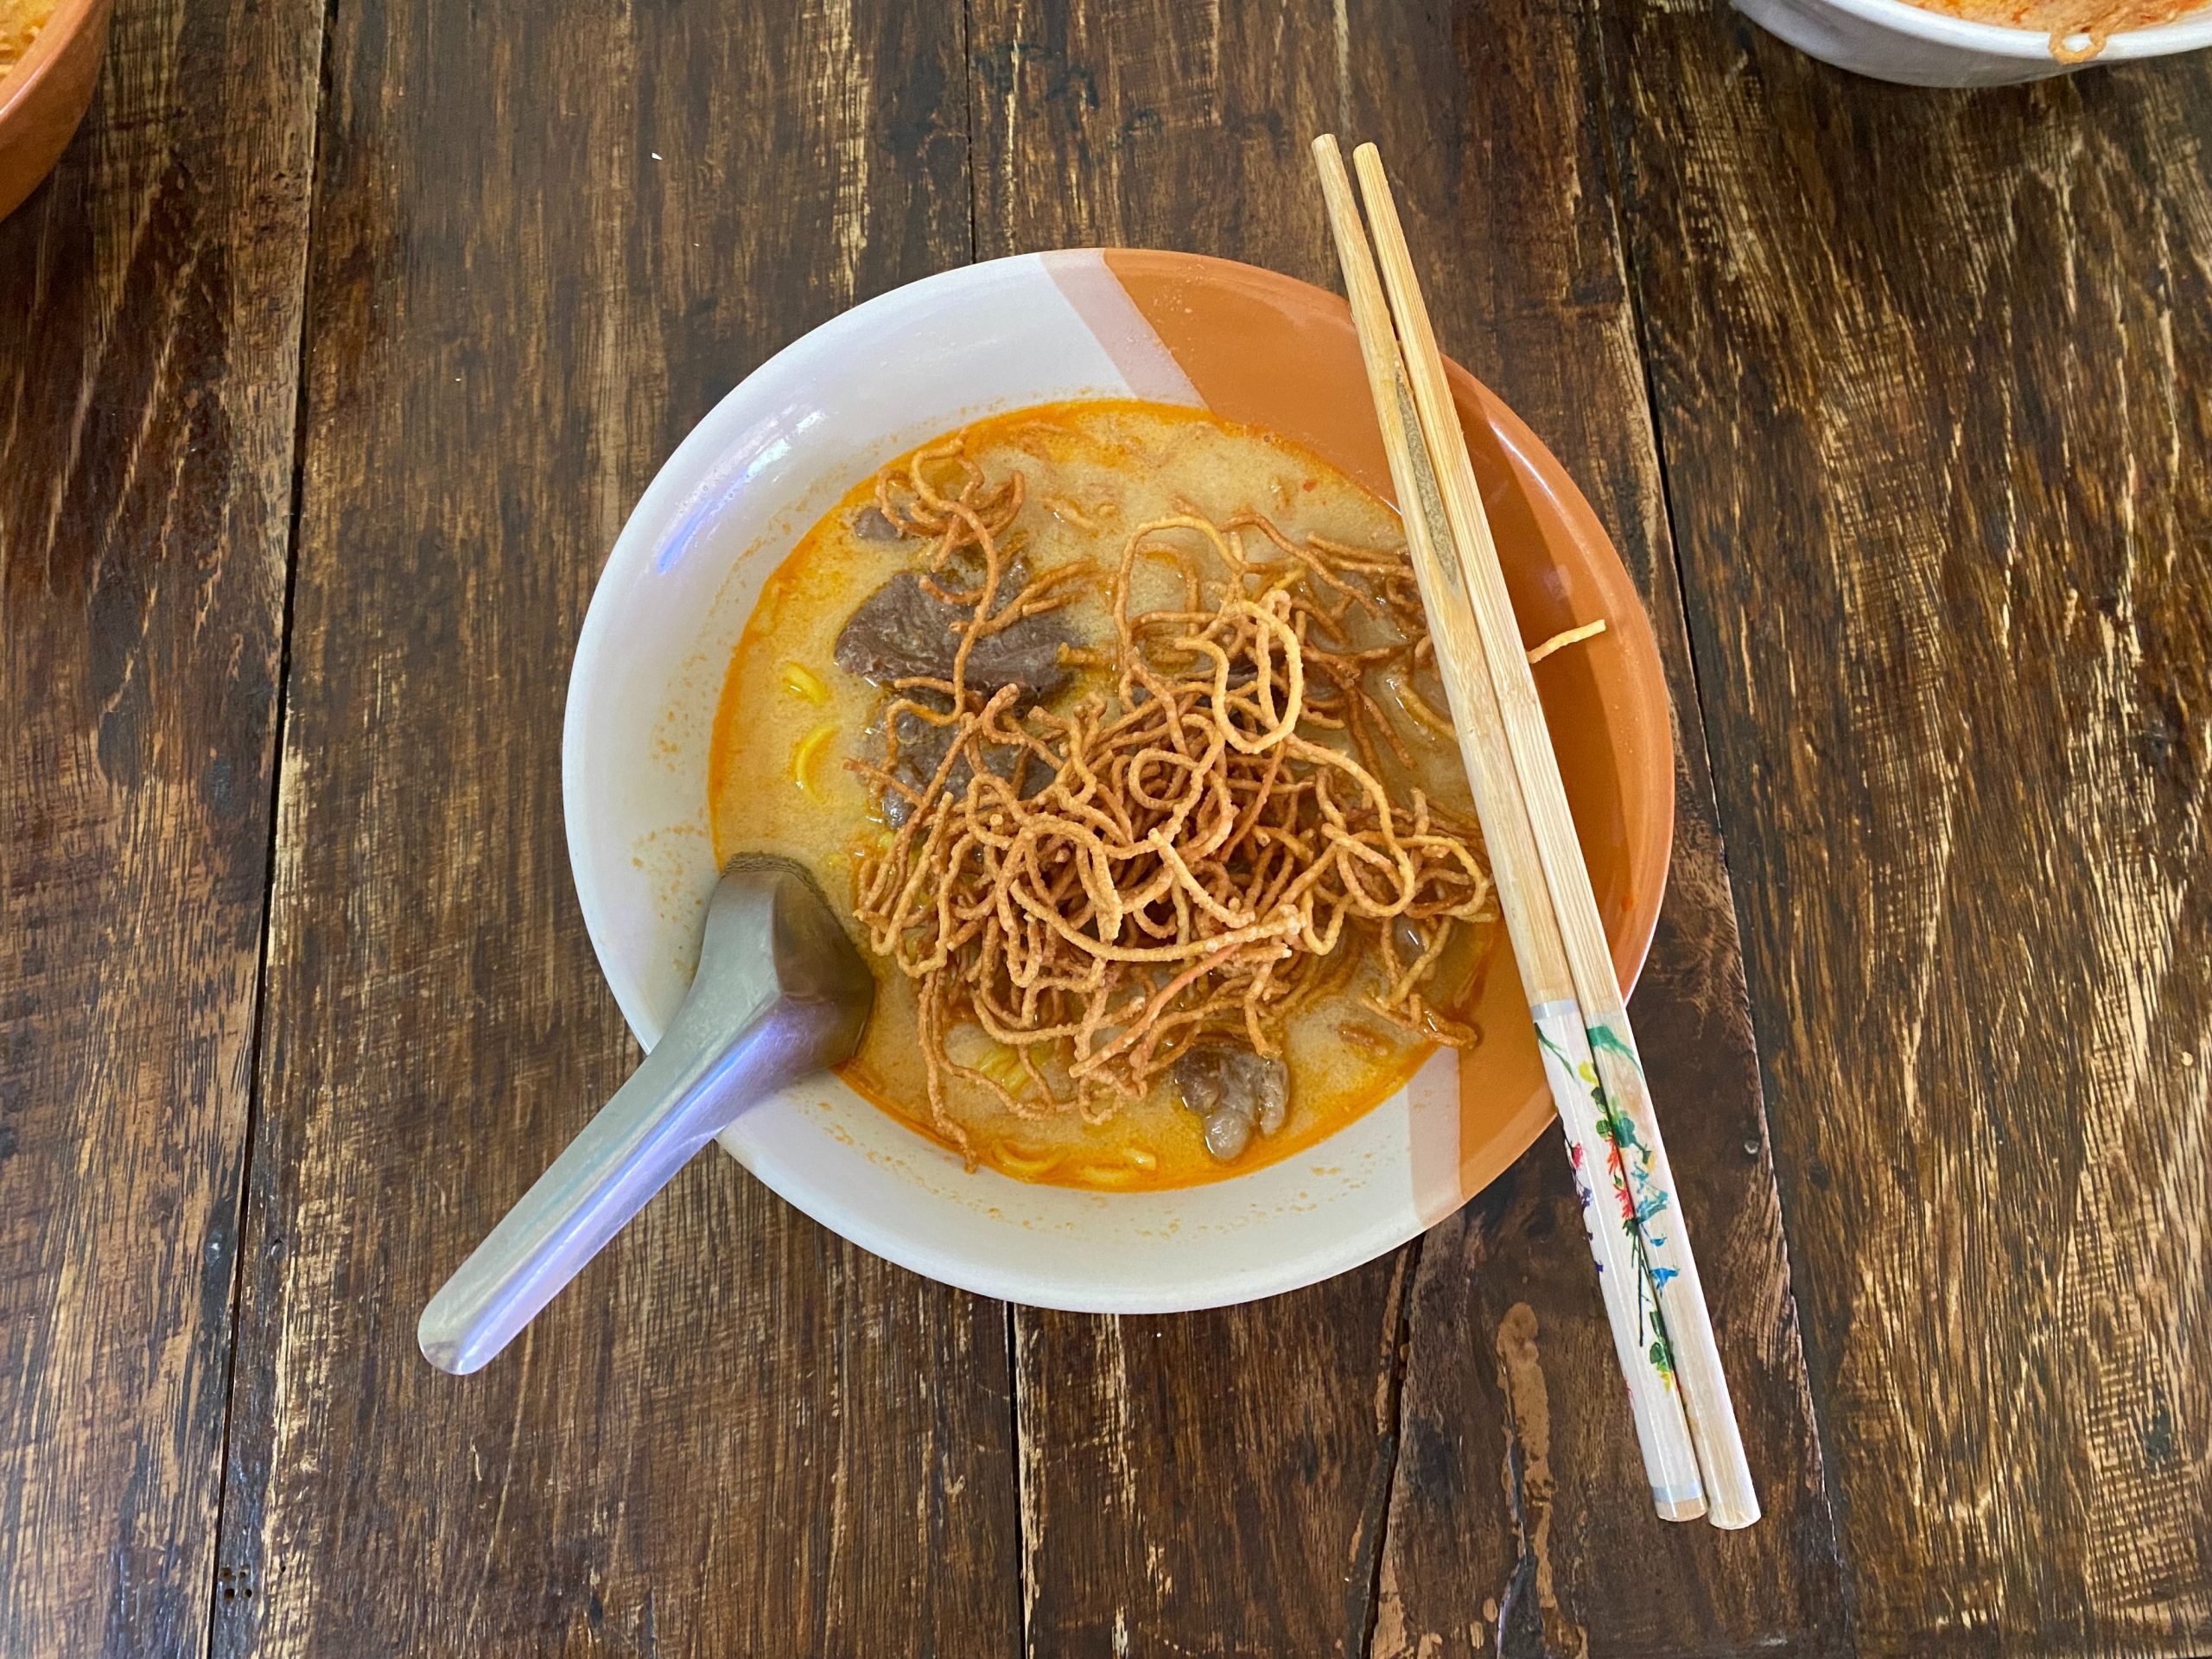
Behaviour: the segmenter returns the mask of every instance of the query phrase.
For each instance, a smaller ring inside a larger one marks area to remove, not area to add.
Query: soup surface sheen
[[[836,640],[855,607],[896,573],[918,568],[923,543],[859,533],[875,494],[871,476],[808,531],[767,582],[732,659],[718,709],[709,785],[717,861],[743,849],[779,853],[804,862],[842,906],[852,897],[855,855],[887,836],[865,780],[842,765],[847,755],[867,755],[885,693],[834,662]],[[1395,550],[1404,544],[1398,517],[1387,505],[1302,447],[1270,432],[1224,422],[1200,410],[1100,399],[1012,411],[966,427],[967,453],[994,482],[1017,470],[1027,475],[1027,497],[1012,530],[1033,573],[1083,558],[1110,571],[1135,526],[1194,506],[1217,522],[1244,508],[1264,513],[1287,534]],[[1171,1187],[1230,1177],[1309,1147],[1390,1095],[1434,1046],[1377,1018],[1357,1000],[1379,975],[1371,963],[1347,962],[1344,983],[1293,1018],[1286,1037],[1292,1090],[1287,1124],[1226,1165],[1205,1151],[1199,1122],[1166,1083],[1096,1125],[1071,1111],[1046,1119],[1016,1117],[982,1090],[954,1080],[947,1103],[976,1159],[1020,1179],[1109,1190]],[[880,993],[862,1050],[841,1074],[862,1096],[933,1139],[912,989],[899,972],[871,955]],[[1411,779],[1442,805],[1472,814],[1456,751],[1406,724],[1419,770]],[[1463,926],[1439,976],[1446,1007],[1462,1003],[1497,930]],[[1103,575],[1065,614],[1085,640],[1110,639],[1110,600]],[[1134,606],[1169,604],[1173,577],[1141,564],[1131,588]],[[973,1027],[955,1034],[963,1063],[990,1066],[995,1045]],[[1103,689],[1107,677],[1089,671],[1055,704]],[[866,939],[847,908],[844,919],[866,953]]]

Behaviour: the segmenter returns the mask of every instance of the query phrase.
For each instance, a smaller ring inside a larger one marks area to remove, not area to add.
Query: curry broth
[[[859,536],[851,520],[874,496],[871,476],[810,529],[767,582],[733,658],[718,709],[710,761],[710,809],[717,862],[747,849],[798,858],[839,900],[852,895],[855,855],[890,833],[872,812],[868,785],[842,763],[863,748],[884,693],[833,662],[835,642],[855,607],[896,573],[916,567],[921,543]],[[1033,574],[1083,557],[1110,572],[1130,530],[1188,501],[1217,519],[1252,507],[1294,537],[1317,534],[1362,546],[1399,545],[1400,521],[1387,505],[1305,448],[1268,431],[1224,422],[1202,410],[1116,399],[1052,404],[1011,412],[968,427],[969,453],[993,480],[1017,468],[1028,474],[1029,496],[1014,527]],[[1205,1152],[1198,1120],[1165,1084],[1099,1126],[1071,1113],[1044,1121],[1019,1118],[974,1085],[950,1078],[947,1102],[981,1160],[1020,1179],[1102,1189],[1156,1189],[1220,1179],[1296,1154],[1343,1127],[1396,1090],[1433,1047],[1381,1020],[1355,998],[1372,969],[1350,961],[1344,983],[1291,1020],[1286,1040],[1292,1089],[1288,1122],[1227,1165]],[[932,1138],[913,991],[903,976],[870,955],[878,976],[878,1002],[861,1052],[841,1072],[868,1100]],[[1442,804],[1472,812],[1457,753],[1401,724],[1421,764],[1416,781]],[[1111,639],[1104,575],[1063,614],[1082,638]],[[1465,983],[1490,930],[1459,928],[1438,984]],[[1167,572],[1141,564],[1132,581],[1134,606],[1167,603],[1180,592]],[[972,1028],[950,1039],[956,1058],[989,1065],[996,1046]],[[1093,671],[1054,702],[1058,706],[1105,683]]]

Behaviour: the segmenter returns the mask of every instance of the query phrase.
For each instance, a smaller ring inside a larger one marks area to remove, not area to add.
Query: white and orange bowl
[[[562,766],[570,855],[582,907],[601,964],[632,1030],[650,1049],[687,990],[705,900],[716,879],[707,786],[709,742],[727,666],[767,575],[853,483],[925,439],[987,413],[1091,394],[1198,405],[1299,439],[1389,499],[1388,474],[1344,302],[1278,274],[1198,256],[1134,251],[1078,251],[1007,258],[950,271],[886,294],[823,325],[764,364],[708,414],[658,473],[620,536],[590,603],[571,674]],[[932,1278],[995,1298],[1082,1312],[1168,1312],[1233,1303],[1310,1284],[1382,1254],[1452,1212],[1527,1148],[1553,1117],[1509,951],[1495,951],[1476,1017],[1486,1038],[1464,1056],[1441,1049],[1405,1089],[1306,1152],[1207,1185],[1111,1194],[1020,1182],[963,1162],[824,1073],[753,1109],[721,1137],[727,1150],[787,1201],[861,1247]],[[1537,678],[1624,982],[1639,968],[1657,916],[1671,842],[1674,749],[1660,659],[1634,586],[1586,501],[1552,456],[1495,397],[1454,367],[1457,393],[1524,632],[1532,640],[1602,614],[1608,632],[1547,662]]]

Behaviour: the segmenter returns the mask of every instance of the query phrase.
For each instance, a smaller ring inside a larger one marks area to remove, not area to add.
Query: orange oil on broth
[[[807,864],[832,897],[850,903],[856,855],[888,839],[863,779],[844,766],[880,710],[884,693],[834,663],[836,640],[854,608],[894,574],[917,566],[924,543],[862,538],[849,522],[874,496],[871,474],[810,530],[768,581],[731,661],[717,714],[710,760],[710,811],[718,862],[743,849],[779,852]],[[1283,437],[1194,410],[1120,399],[1060,403],[1014,411],[968,426],[968,452],[993,482],[1016,468],[1028,474],[1028,497],[1014,525],[1033,575],[1080,557],[1112,570],[1131,529],[1190,502],[1217,521],[1256,509],[1296,538],[1313,533],[1364,547],[1402,546],[1400,521],[1389,506],[1311,452]],[[1341,986],[1291,1020],[1285,1038],[1291,1081],[1289,1119],[1274,1136],[1257,1136],[1238,1160],[1223,1165],[1205,1151],[1198,1117],[1181,1106],[1168,1083],[1096,1126],[1071,1112],[1041,1121],[1019,1118],[974,1085],[948,1078],[948,1109],[971,1138],[974,1157],[1019,1179],[1104,1190],[1154,1190],[1222,1179],[1297,1154],[1343,1127],[1395,1091],[1433,1047],[1389,1025],[1356,1000],[1374,970],[1360,964]],[[913,991],[902,975],[869,953],[878,980],[877,1004],[861,1052],[840,1073],[858,1093],[933,1140]],[[1438,802],[1472,815],[1457,753],[1400,726],[1422,764],[1416,781]],[[1110,641],[1112,626],[1103,582],[1062,614],[1086,641]],[[1439,986],[1467,978],[1487,941],[1463,926],[1439,974]],[[1170,602],[1169,576],[1141,563],[1132,583],[1135,606]],[[951,1039],[955,1057],[976,1065],[992,1045],[971,1029]],[[1054,701],[1058,707],[1106,683],[1092,673]],[[847,926],[867,946],[848,909]]]

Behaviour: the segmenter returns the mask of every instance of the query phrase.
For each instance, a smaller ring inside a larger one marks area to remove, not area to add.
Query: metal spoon
[[[489,1362],[697,1151],[749,1107],[792,1080],[849,1058],[856,1050],[874,1004],[874,980],[819,889],[804,868],[784,858],[741,854],[728,866],[709,901],[696,975],[681,1009],[645,1060],[433,1298],[418,1323],[418,1344],[430,1363],[454,1374],[469,1374]]]

